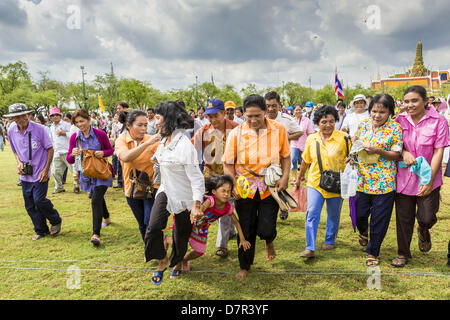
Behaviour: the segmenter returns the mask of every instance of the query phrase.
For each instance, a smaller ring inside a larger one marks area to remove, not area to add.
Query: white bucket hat
[[[366,95],[361,94],[357,94],[359,95],[356,95],[350,103],[350,108],[353,109],[353,106],[356,101],[361,101],[361,100],[365,101],[366,105],[366,109],[368,109],[369,105],[368,101],[365,96]]]

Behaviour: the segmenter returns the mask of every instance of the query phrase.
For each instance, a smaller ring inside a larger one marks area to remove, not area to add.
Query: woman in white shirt
[[[365,96],[362,94],[360,94],[355,96],[353,100],[351,101],[350,106],[353,112],[347,115],[343,121],[342,125],[340,130],[349,133],[350,137],[354,137],[355,134],[359,125],[365,118],[369,118],[370,116],[367,110],[369,106]]]
[[[181,262],[186,254],[188,242],[192,229],[190,215],[203,215],[200,208],[205,190],[204,179],[199,167],[199,163],[196,150],[190,140],[184,133],[185,129],[193,128],[194,121],[178,102],[171,101],[160,103],[155,109],[156,125],[162,137],[160,145],[156,151],[153,158],[160,165],[161,183],[150,216],[149,224],[145,236],[145,256],[147,262],[153,259],[159,260],[159,265],[152,277],[153,284],[158,285],[163,281],[163,272],[169,267],[174,267],[170,275],[175,278],[180,274]],[[171,255],[168,259],[164,244],[163,230],[166,226],[170,214],[174,214],[173,243]]]

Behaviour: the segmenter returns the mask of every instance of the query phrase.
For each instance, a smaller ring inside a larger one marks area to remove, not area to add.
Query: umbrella
[[[350,197],[349,199],[350,217],[352,222],[352,226],[355,232],[356,232],[356,204],[355,197]]]

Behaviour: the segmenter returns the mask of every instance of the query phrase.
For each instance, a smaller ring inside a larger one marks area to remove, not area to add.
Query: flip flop
[[[391,260],[391,265],[395,267],[403,267],[408,263],[408,259],[406,258],[396,257],[392,262]],[[402,263],[394,263],[394,260],[400,261],[404,261],[403,265]]]
[[[377,258],[367,258],[366,261],[366,266],[369,267],[374,267],[378,266],[379,262],[379,259]]]
[[[228,250],[225,248],[219,248],[216,252],[215,254],[220,257],[224,258],[228,256]]]
[[[368,244],[368,235],[364,234],[360,234],[358,235],[359,239],[359,241],[358,239],[360,245],[364,247],[366,247]]]
[[[178,278],[180,276],[181,272],[181,270],[179,269],[177,270],[173,269],[170,274],[170,279],[173,279],[171,280]]]
[[[153,274],[152,279],[151,279],[153,284],[155,285],[159,285],[161,284],[163,279],[163,275],[167,268],[163,269],[165,270],[159,271],[154,271]],[[160,280],[158,281],[154,280],[154,278],[159,278]]]

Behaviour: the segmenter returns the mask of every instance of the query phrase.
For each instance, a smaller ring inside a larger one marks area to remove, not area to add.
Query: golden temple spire
[[[424,65],[423,58],[422,43],[420,39],[417,44],[416,51],[416,55],[413,66],[411,70],[411,74],[410,75],[411,77],[415,77],[426,76],[428,72]]]

